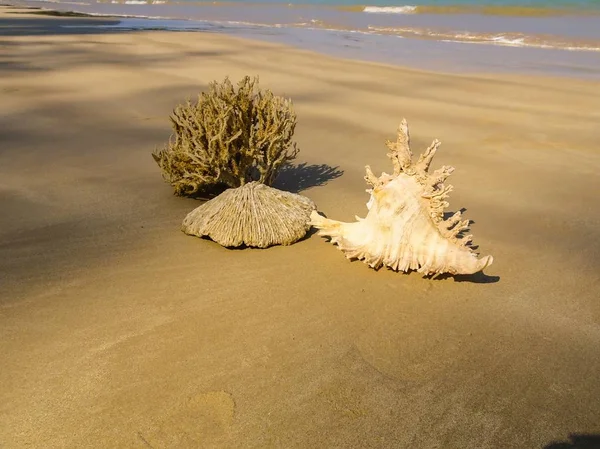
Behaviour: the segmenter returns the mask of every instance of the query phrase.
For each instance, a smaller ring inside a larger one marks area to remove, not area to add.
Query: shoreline
[[[517,448],[548,449],[600,440],[600,378],[600,305],[596,297],[600,284],[600,211],[594,206],[600,186],[599,82],[543,76],[450,74],[335,57],[274,43],[215,33],[132,32],[58,26],[109,19],[5,15],[2,7],[0,83],[0,210],[0,446],[18,449],[27,447],[128,448],[160,447],[197,448],[335,447],[480,449]],[[437,137],[443,142],[431,168],[454,166],[449,212],[465,208],[479,252],[494,255],[494,264],[481,275],[430,280],[350,262],[333,246],[315,234],[289,247],[236,251],[181,233],[181,221],[200,201],[174,196],[150,154],[169,140],[169,115],[176,104],[203,91],[211,80],[238,79],[245,75],[259,75],[261,87],[292,99],[299,120],[294,137],[301,151],[279,183],[310,198],[331,218],[347,221],[366,212],[364,165],[369,164],[377,174],[391,169],[385,145],[404,116],[408,120],[415,157]]]
[[[309,21],[307,17],[321,17],[319,12],[311,10],[306,18],[285,14],[278,19],[275,9],[253,9],[244,5],[244,10],[236,13],[234,8],[218,6],[204,6],[196,10],[188,6],[95,4],[91,6],[80,6],[57,3],[35,2],[37,7],[45,7],[57,11],[73,11],[94,16],[119,18],[120,24],[114,24],[114,29],[129,30],[152,30],[214,32],[288,45],[315,51],[322,54],[365,61],[389,63],[400,66],[410,66],[435,71],[479,73],[507,73],[541,75],[546,74],[600,80],[600,68],[597,63],[600,46],[600,28],[594,31],[596,18],[580,18],[571,24],[550,22],[543,28],[534,20],[524,28],[517,21],[512,24],[494,19],[483,25],[468,20],[443,18],[431,21],[426,14],[421,18],[379,18],[353,23],[358,16],[352,13],[343,20],[351,20],[345,25],[333,25],[338,20],[328,15]],[[582,29],[587,31],[569,36],[567,29]],[[445,28],[452,23],[458,28],[452,30]],[[22,0],[14,5],[34,3]],[[551,29],[562,30],[553,35]],[[588,26],[580,26],[591,20]],[[531,26],[531,33],[526,31]]]
[[[77,34],[77,30],[86,30],[101,33],[174,33],[178,35],[210,34],[216,34],[234,42],[251,42],[281,50],[292,49],[300,54],[305,54],[308,58],[312,55],[323,58],[330,58],[334,61],[353,63],[387,69],[396,69],[404,72],[434,76],[441,76],[462,79],[476,79],[503,82],[530,82],[532,86],[538,85],[540,81],[551,84],[565,80],[586,84],[596,84],[600,78],[580,76],[569,74],[504,72],[443,70],[442,68],[424,68],[417,65],[405,65],[398,63],[364,59],[358,57],[342,56],[280,42],[276,40],[263,39],[259,36],[242,36],[232,33],[199,29],[173,29],[152,25],[167,22],[184,22],[193,23],[198,21],[191,19],[177,19],[172,21],[160,18],[143,18],[136,16],[125,16],[84,13],[76,11],[66,11],[47,9],[40,7],[22,7],[0,3],[0,8],[12,9],[18,12],[10,12],[8,17],[17,17],[22,9],[22,17],[34,16],[61,19],[68,23],[78,19],[88,19],[93,22],[75,26],[73,33],[69,32],[69,27],[64,31],[66,35]],[[122,23],[127,19],[131,19],[135,23],[142,25],[129,28]],[[56,28],[52,29],[51,33],[55,32]],[[600,77],[600,69],[598,75]]]

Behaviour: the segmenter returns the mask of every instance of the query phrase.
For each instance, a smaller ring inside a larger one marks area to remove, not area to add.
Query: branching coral
[[[298,150],[292,139],[296,124],[296,116],[290,100],[274,95],[270,90],[261,90],[258,85],[258,78],[245,77],[239,82],[237,91],[227,77],[222,83],[212,82],[208,92],[202,92],[195,103],[189,101],[176,107],[170,117],[174,131],[166,147],[153,153],[153,157],[161,169],[164,179],[172,185],[176,194],[184,196],[231,187],[240,187],[252,180],[271,186],[280,168],[296,157]]]

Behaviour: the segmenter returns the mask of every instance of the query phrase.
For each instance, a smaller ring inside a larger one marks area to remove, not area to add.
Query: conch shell
[[[469,220],[461,220],[461,211],[444,220],[444,210],[448,205],[446,200],[453,186],[445,186],[444,181],[454,171],[454,167],[444,166],[432,173],[427,172],[440,143],[436,139],[419,158],[417,162],[413,164],[407,123],[404,119],[399,127],[397,142],[385,142],[390,151],[387,155],[392,162],[395,171],[391,175],[383,173],[378,179],[367,165],[365,179],[373,188],[366,191],[372,195],[367,205],[368,213],[364,219],[357,217],[358,222],[346,223],[328,219],[313,211],[310,224],[319,229],[319,235],[326,236],[343,251],[348,259],[360,259],[376,270],[383,265],[397,271],[415,270],[426,275],[447,273],[452,274],[472,274],[482,270],[493,262],[492,255],[479,259],[471,246],[471,236],[463,236],[463,232],[469,228]]]

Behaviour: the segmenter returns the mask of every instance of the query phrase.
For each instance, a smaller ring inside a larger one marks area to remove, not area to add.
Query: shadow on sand
[[[303,191],[313,187],[322,186],[332,180],[342,176],[344,172],[337,167],[333,167],[326,164],[318,164],[309,165],[303,163],[296,165],[287,165],[282,168],[272,186],[273,188],[298,194]],[[211,199],[217,196],[229,188],[226,184],[220,184],[190,195],[184,195],[197,200],[206,201]]]
[[[296,165],[285,165],[280,171],[273,185],[273,187],[283,190],[289,191],[293,193],[297,193],[310,188],[318,186],[322,186],[332,180],[342,176],[344,172],[340,170],[338,166],[334,167],[326,164],[315,164],[309,165],[303,163]]]
[[[487,275],[480,271],[476,273],[468,275],[454,275],[448,274],[440,275],[431,279],[436,280],[445,280],[451,278],[456,282],[467,282],[481,284],[486,284],[495,283],[499,282],[500,278],[499,276],[491,276]]]
[[[570,434],[568,440],[569,441],[561,441],[553,442],[549,444],[544,446],[543,449],[600,449],[600,435],[596,434]]]

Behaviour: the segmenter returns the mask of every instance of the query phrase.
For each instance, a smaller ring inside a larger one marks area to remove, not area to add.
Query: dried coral
[[[194,195],[199,193],[238,187],[254,180],[267,185],[272,184],[280,168],[293,159],[299,151],[292,139],[296,124],[296,116],[290,100],[274,95],[271,91],[258,89],[258,78],[245,77],[240,81],[237,91],[227,77],[222,83],[212,82],[208,92],[201,93],[196,103],[189,101],[176,107],[170,117],[174,132],[165,148],[152,154],[161,169],[164,179],[172,185],[176,195]]]
[[[394,171],[391,175],[384,173],[377,178],[367,165],[365,179],[372,187],[368,192],[372,195],[367,205],[369,211],[365,219],[357,217],[358,222],[346,223],[324,218],[315,211],[311,215],[311,224],[320,230],[318,234],[327,236],[351,259],[359,259],[376,269],[384,265],[400,271],[416,270],[424,274],[473,274],[492,264],[492,255],[479,259],[471,246],[471,236],[462,235],[469,228],[469,220],[462,220],[460,211],[444,220],[444,210],[448,205],[447,198],[453,187],[443,185],[446,178],[454,171],[453,167],[444,166],[429,174],[429,167],[440,144],[439,140],[434,141],[419,158],[417,162],[413,163],[407,122],[403,120],[398,130],[397,142],[387,142]]]

